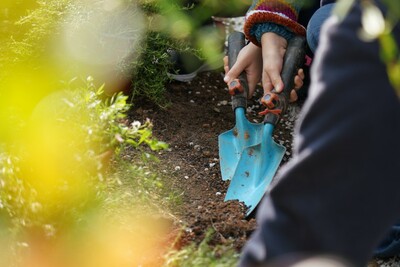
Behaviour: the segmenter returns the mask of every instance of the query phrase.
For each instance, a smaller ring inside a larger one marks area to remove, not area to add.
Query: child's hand
[[[248,98],[251,98],[255,90],[257,84],[261,81],[262,61],[262,53],[261,48],[251,43],[246,46],[240,51],[236,62],[231,69],[229,69],[228,58],[226,55],[224,58],[224,65],[225,75],[224,80],[228,85],[233,80],[239,77],[240,74],[244,71],[246,74],[247,81],[249,88]]]
[[[282,70],[283,64],[283,60],[287,47],[287,41],[282,37],[274,33],[264,33],[261,38],[262,50],[263,63],[262,78],[262,83],[265,94],[269,92],[274,88],[279,93],[283,91],[284,85],[280,74]],[[297,100],[297,95],[296,90],[300,89],[303,85],[304,75],[303,69],[299,69],[298,74],[295,76],[294,81],[295,86],[291,92],[290,97],[290,101],[292,102]]]
[[[224,81],[228,84],[239,76],[243,71],[246,73],[249,90],[248,97],[251,98],[255,90],[256,85],[261,81],[264,89],[264,94],[268,93],[274,88],[279,94],[283,89],[283,83],[280,74],[282,70],[283,59],[287,46],[287,41],[282,37],[274,33],[265,33],[262,37],[262,48],[259,47],[251,43],[244,47],[239,54],[236,62],[233,67],[229,70],[228,57],[224,56],[224,64],[225,76]],[[296,90],[300,89],[303,85],[304,75],[303,69],[299,69],[298,74],[294,77],[295,87],[290,96],[290,101],[292,102],[297,100],[297,95]]]

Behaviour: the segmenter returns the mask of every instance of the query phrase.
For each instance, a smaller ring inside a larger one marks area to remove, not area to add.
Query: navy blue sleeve
[[[361,13],[358,3],[343,22],[339,23],[335,18],[330,18],[322,29],[320,44],[316,54],[311,74],[311,84],[308,98],[303,109],[295,132],[294,155],[292,160],[277,173],[279,181],[264,199],[258,211],[257,218],[259,226],[244,249],[239,266],[259,266],[264,263],[292,254],[326,254],[336,255],[348,260],[357,266],[365,266],[376,247],[390,228],[400,217],[400,138],[400,101],[388,79],[385,66],[379,56],[379,46],[377,42],[364,42],[359,39],[357,33],[361,26]],[[400,30],[398,26],[393,31],[400,45]]]

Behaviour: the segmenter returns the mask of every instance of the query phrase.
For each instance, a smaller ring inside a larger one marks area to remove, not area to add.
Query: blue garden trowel
[[[248,89],[247,81],[245,74],[241,74],[239,78],[230,83],[229,88],[229,92],[232,96],[232,107],[234,111],[236,124],[234,128],[219,135],[219,151],[221,174],[223,180],[230,180],[234,174],[243,150],[247,147],[259,144],[261,141],[262,124],[256,124],[248,121],[245,114],[246,112]],[[243,47],[245,43],[245,38],[242,32],[234,32],[228,36],[228,49],[229,67],[231,68],[236,61],[239,52]]]
[[[280,117],[285,113],[289,102],[290,91],[294,88],[294,78],[299,68],[303,65],[305,57],[305,37],[295,36],[290,41],[285,56],[281,75],[284,85],[283,93],[278,94],[273,90],[262,98],[262,103],[268,107],[263,113],[265,116],[262,124],[253,125],[253,133],[259,136],[253,136],[253,143],[243,147],[237,161],[230,162],[235,168],[231,177],[231,181],[226,194],[225,201],[230,200],[238,200],[244,203],[248,208],[246,215],[251,213],[262,199],[280,164],[286,150],[284,146],[278,144],[273,140],[272,136],[275,126],[278,122]]]

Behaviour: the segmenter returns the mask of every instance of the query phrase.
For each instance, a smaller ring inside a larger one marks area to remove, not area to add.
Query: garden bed
[[[245,217],[246,207],[237,201],[223,202],[229,183],[221,178],[219,163],[218,135],[233,128],[235,123],[234,115],[230,103],[230,96],[223,81],[223,72],[219,71],[202,73],[190,83],[171,82],[168,86],[166,97],[171,101],[171,105],[164,110],[153,105],[144,104],[134,110],[134,117],[143,119],[150,118],[154,125],[153,134],[159,139],[166,142],[170,145],[170,149],[159,153],[158,157],[161,161],[159,166],[168,179],[167,184],[174,190],[181,193],[183,202],[174,212],[177,219],[176,226],[184,229],[176,245],[178,249],[193,243],[198,244],[203,241],[210,229],[215,233],[208,243],[212,246],[222,245],[226,244],[232,246],[239,252],[253,231],[256,227],[256,222],[253,213],[249,217]],[[291,104],[287,115],[279,124],[275,130],[274,137],[276,141],[284,145],[288,149],[281,164],[288,161],[292,152],[293,126],[306,96],[302,95],[297,103]],[[248,119],[254,122],[259,122],[262,118],[257,113],[262,110],[257,100],[262,95],[259,87],[256,91],[256,97],[248,102]],[[369,266],[398,266],[398,258],[393,258],[386,260],[378,260]]]
[[[239,252],[256,226],[253,214],[246,218],[246,207],[237,201],[223,202],[229,182],[222,180],[219,165],[218,135],[234,127],[235,121],[230,101],[230,96],[223,81],[221,71],[202,73],[190,83],[171,82],[168,87],[167,96],[171,102],[170,107],[163,109],[149,105],[144,105],[134,111],[133,117],[144,119],[150,118],[154,125],[153,134],[160,140],[167,142],[170,146],[170,150],[161,152],[158,156],[161,161],[161,171],[167,174],[169,187],[170,186],[182,194],[183,205],[177,210],[177,216],[180,220],[180,224],[185,226],[185,230],[178,243],[180,246],[194,242],[201,242],[210,228],[216,232],[210,243],[215,245],[231,243]],[[276,131],[277,141],[287,147],[287,152],[282,163],[287,161],[290,156],[293,124],[299,105],[295,104],[291,111],[290,119],[282,120]],[[262,109],[256,99],[248,101],[248,111],[249,121],[258,122],[263,118],[257,114]],[[261,94],[260,89],[256,93]]]

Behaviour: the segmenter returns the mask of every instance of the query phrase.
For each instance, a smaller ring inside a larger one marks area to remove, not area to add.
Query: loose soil
[[[231,98],[223,81],[223,75],[222,70],[200,73],[193,81],[188,83],[172,82],[167,86],[166,98],[171,102],[170,106],[164,109],[145,103],[133,111],[135,119],[143,119],[150,118],[154,125],[153,134],[157,138],[170,144],[170,150],[159,153],[160,165],[162,170],[169,179],[166,183],[175,191],[181,192],[183,204],[177,209],[173,211],[177,219],[175,223],[177,231],[185,229],[176,243],[178,248],[193,242],[198,243],[202,241],[209,229],[213,229],[215,234],[209,244],[214,245],[232,244],[239,252],[246,242],[256,227],[254,213],[247,217],[245,205],[237,201],[223,202],[230,181],[223,181],[220,172],[219,159],[218,136],[222,133],[233,128],[236,123],[230,102]],[[297,102],[290,105],[287,113],[281,120],[275,129],[274,136],[275,141],[285,146],[287,151],[282,161],[282,165],[290,159],[292,151],[293,127],[306,95],[304,88]],[[258,113],[262,109],[257,99],[261,97],[261,88],[257,88],[254,99],[248,101],[247,118],[253,122],[261,122],[262,118]],[[367,266],[400,266],[398,257],[386,259],[376,259],[370,262]]]
[[[154,107],[141,107],[135,111],[135,116],[140,115],[143,119],[150,118],[154,125],[153,133],[157,139],[167,142],[170,146],[169,151],[163,152],[158,155],[164,172],[170,174],[169,186],[182,193],[183,205],[176,213],[181,225],[185,225],[185,230],[178,244],[182,246],[191,242],[202,242],[208,229],[213,229],[216,233],[210,243],[216,245],[230,243],[239,251],[255,228],[256,224],[253,214],[246,218],[246,209],[245,205],[236,201],[223,202],[229,183],[222,180],[220,172],[219,160],[218,135],[233,128],[236,123],[231,105],[231,98],[223,81],[221,71],[214,71],[200,74],[190,83],[172,82],[167,87],[167,97],[171,103],[169,107],[165,109]],[[288,148],[283,163],[287,161],[291,153],[291,145],[294,115],[297,108],[291,108],[291,115],[282,120],[276,130],[276,139]],[[248,119],[254,122],[259,122],[263,118],[257,113],[262,110],[257,100],[248,100]],[[261,89],[256,90],[256,95],[261,96]]]

